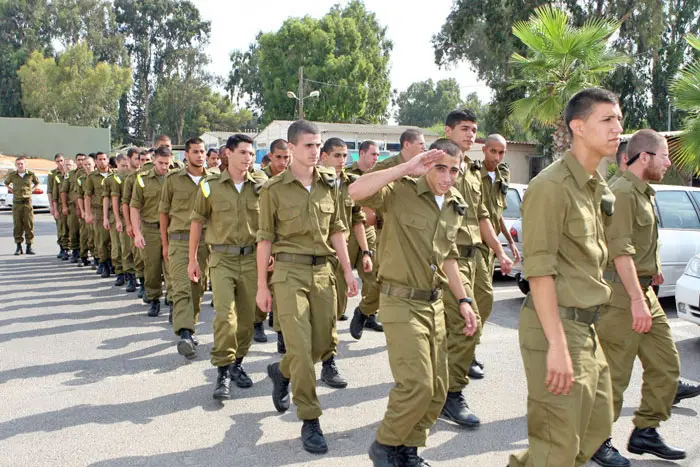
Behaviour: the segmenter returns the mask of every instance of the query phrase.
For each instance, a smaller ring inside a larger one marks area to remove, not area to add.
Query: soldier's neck
[[[296,179],[300,181],[304,186],[309,186],[313,179],[313,173],[314,167],[310,166],[306,167],[299,163],[295,163],[288,168],[292,173]]]
[[[372,166],[371,166],[361,159],[358,159],[357,164],[358,167],[362,173],[364,173],[372,169]]]
[[[198,167],[196,167],[191,164],[189,164],[187,168],[188,173],[193,176],[197,177],[198,176],[202,176],[204,172],[204,170],[202,166]]]
[[[228,171],[230,177],[235,184],[239,184],[245,181],[247,177],[247,171],[239,171],[233,170],[231,166],[229,166]]]
[[[575,140],[572,144],[570,152],[572,157],[578,161],[587,173],[593,175],[596,171],[604,155],[595,152],[586,147],[580,142]]]

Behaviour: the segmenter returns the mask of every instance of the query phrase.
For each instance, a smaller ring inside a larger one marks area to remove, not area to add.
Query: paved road
[[[340,370],[351,381],[348,388],[336,391],[319,384],[318,391],[324,414],[321,420],[331,450],[324,457],[304,453],[298,441],[300,426],[293,409],[281,416],[274,410],[270,398],[271,384],[264,374],[267,364],[278,359],[273,342],[254,345],[245,364],[255,384],[248,390],[235,389],[235,398],[222,404],[211,399],[216,372],[208,360],[213,312],[207,293],[198,331],[201,341],[198,360],[187,364],[176,352],[167,317],[147,318],[145,306],[107,280],[97,278],[94,272],[55,259],[54,224],[47,214],[37,215],[37,257],[12,257],[11,218],[5,211],[0,218],[0,320],[0,466],[276,466],[280,465],[353,466],[371,465],[365,453],[385,409],[392,382],[382,334],[368,331],[359,343],[349,337],[347,321],[340,323]],[[511,280],[498,280],[492,321],[487,325],[478,354],[486,364],[487,379],[471,383],[466,392],[469,403],[482,419],[482,428],[471,433],[442,420],[434,427],[423,455],[435,466],[505,466],[508,454],[526,446],[526,388],[517,340],[517,315],[522,297]],[[700,466],[700,442],[698,435],[700,399],[684,401],[661,430],[668,441],[687,448],[690,458],[681,464],[632,455],[634,466]],[[682,361],[682,377],[700,381],[700,327],[677,320],[670,301],[667,307]],[[624,448],[631,428],[631,417],[639,398],[640,367],[636,368],[621,419],[615,426],[614,441]]]

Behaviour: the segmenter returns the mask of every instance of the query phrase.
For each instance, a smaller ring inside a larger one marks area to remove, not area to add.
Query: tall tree
[[[628,57],[611,50],[608,44],[610,37],[619,29],[619,22],[612,20],[594,19],[586,21],[581,27],[571,26],[567,12],[548,6],[544,6],[536,9],[529,21],[516,23],[513,28],[513,34],[527,46],[528,50],[525,56],[514,53],[511,60],[516,76],[511,83],[511,87],[524,89],[527,96],[512,103],[511,108],[514,118],[523,123],[534,122],[543,126],[556,128],[552,150],[556,158],[570,146],[569,132],[564,123],[562,112],[568,100],[581,89],[597,85],[601,78],[613,71],[620,65],[629,61]]]
[[[423,127],[429,127],[444,120],[447,113],[457,108],[461,103],[460,89],[456,79],[450,78],[434,83],[431,78],[426,81],[412,83],[405,91],[400,93],[396,100],[397,109],[395,117],[400,125],[413,125]]]
[[[672,148],[676,155],[675,160],[680,167],[696,174],[700,174],[700,35],[690,35],[685,38],[696,52],[695,60],[686,68],[682,70],[677,79],[672,83],[671,88],[676,107],[689,113],[684,122],[684,130],[679,139],[679,143]]]
[[[119,97],[131,84],[130,69],[100,62],[95,66],[93,55],[86,43],[81,42],[61,53],[57,60],[46,58],[39,52],[33,52],[26,64],[22,66],[18,72],[22,86],[24,106],[28,116],[39,117],[51,122],[63,122],[76,125],[102,127],[112,125],[116,120]]]
[[[392,44],[386,37],[386,28],[380,25],[374,13],[367,11],[361,1],[353,0],[344,7],[336,5],[320,21],[309,17],[288,19],[277,32],[259,34],[246,51],[236,51],[231,55],[232,67],[227,88],[231,95],[240,98],[245,97],[261,112],[265,121],[295,118],[295,100],[287,98],[287,90],[298,90],[298,69],[303,66],[306,93],[312,89],[321,89],[320,97],[306,106],[305,116],[311,120],[380,122],[386,119],[390,93],[388,62]]]

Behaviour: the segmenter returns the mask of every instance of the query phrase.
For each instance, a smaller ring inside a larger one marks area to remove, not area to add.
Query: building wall
[[[525,184],[529,183],[530,165],[530,158],[538,155],[537,147],[533,145],[510,143],[507,146],[507,150],[504,161],[508,163],[511,175],[511,182]],[[483,160],[483,144],[475,143],[469,152],[470,159],[475,160]]]
[[[22,155],[52,160],[56,153],[61,152],[67,157],[71,157],[80,152],[87,153],[99,151],[109,153],[111,149],[110,130],[104,128],[82,127],[71,126],[63,123],[45,123],[43,119],[11,118],[0,118],[0,153],[17,156]]]

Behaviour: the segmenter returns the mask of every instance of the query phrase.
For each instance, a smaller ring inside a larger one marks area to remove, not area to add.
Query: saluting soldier
[[[321,144],[320,130],[313,124],[302,119],[291,124],[288,130],[288,143],[294,159],[288,170],[266,182],[261,193],[257,252],[258,288],[256,302],[262,311],[271,312],[272,300],[267,281],[267,270],[271,253],[275,259],[273,275],[270,281],[276,303],[275,321],[279,323],[284,334],[287,351],[281,362],[268,365],[268,374],[273,381],[273,402],[279,413],[289,409],[288,387],[291,382],[298,417],[303,420],[302,437],[304,449],[313,453],[326,453],[328,448],[319,423],[321,409],[316,393],[316,377],[314,363],[332,358],[333,346],[332,337],[337,303],[334,272],[330,259],[336,254],[342,266],[348,287],[348,296],[356,296],[358,287],[352,273],[339,209],[335,172],[317,166]]]
[[[492,226],[481,189],[481,164],[470,159],[467,154],[475,139],[478,127],[476,115],[469,109],[451,111],[446,118],[445,127],[446,136],[459,147],[463,155],[460,173],[455,184],[468,206],[458,231],[456,242],[459,255],[457,262],[464,287],[469,295],[473,297],[476,271],[476,255],[480,244],[484,242],[495,251],[503,272],[508,273],[512,266],[512,262],[505,254]],[[472,306],[478,317],[478,328],[475,334],[466,336],[462,333],[463,325],[457,299],[450,290],[446,290],[444,301],[446,316],[449,376],[448,392],[442,415],[460,425],[476,429],[480,424],[480,419],[471,411],[463,393],[464,389],[470,382],[470,378],[484,378],[481,369],[474,361],[475,348],[482,326],[479,305],[475,300]]]
[[[379,302],[379,286],[376,276],[376,266],[373,260],[377,250],[376,216],[373,210],[366,208],[362,208],[365,219],[365,236],[367,243],[367,249],[361,248],[355,235],[351,233],[348,243],[348,251],[351,264],[355,267],[362,282],[361,301],[354,311],[349,327],[351,336],[356,339],[360,339],[365,328],[372,329],[378,332],[383,332],[383,327],[376,319]],[[375,141],[366,140],[360,144],[358,158],[345,172],[358,176],[371,171],[376,164],[380,153]],[[367,260],[364,258],[370,258],[374,265],[369,271],[365,271],[364,264]]]
[[[376,467],[427,465],[417,452],[418,447],[425,446],[429,430],[437,419],[445,401],[447,384],[447,350],[444,307],[441,298],[442,286],[448,284],[459,301],[464,334],[473,334],[477,328],[477,318],[470,306],[472,300],[464,289],[456,261],[458,254],[455,243],[460,220],[466,211],[467,203],[453,186],[459,173],[461,154],[460,147],[445,139],[434,142],[430,150],[392,168],[366,174],[349,186],[350,196],[361,204],[383,213],[385,221],[379,247],[380,315],[384,326],[390,365],[396,383],[390,395],[387,409],[368,454]]]
[[[629,439],[628,450],[636,454],[648,453],[667,460],[685,459],[685,451],[666,444],[657,431],[659,423],[669,419],[679,383],[680,367],[679,357],[667,318],[652,287],[663,283],[659,252],[658,227],[654,204],[654,190],[648,182],[660,182],[671,164],[667,140],[655,131],[647,129],[636,132],[627,145],[629,157],[626,170],[611,187],[615,200],[614,216],[607,218],[605,230],[609,254],[609,261],[604,276],[612,288],[612,301],[602,308],[596,328],[610,371],[612,386],[614,422],[620,417],[624,392],[628,386],[636,357],[640,359],[643,369],[642,399],[633,419],[634,429]],[[608,438],[593,456],[593,460],[604,467],[631,465],[629,460],[620,455]]]
[[[103,225],[108,231],[110,236],[111,252],[111,257],[117,277],[114,286],[123,286],[126,282],[127,266],[124,262],[122,253],[123,249],[121,234],[123,227],[118,207],[121,190],[121,186],[124,182],[129,173],[129,160],[127,155],[119,154],[116,159],[117,165],[117,171],[112,173],[104,180],[103,201]]]
[[[530,284],[531,292],[526,297],[520,312],[519,329],[520,346],[528,385],[527,413],[529,449],[510,457],[510,467],[534,466],[555,467],[584,465],[610,435],[613,417],[610,372],[594,327],[600,307],[610,301],[611,291],[603,276],[608,257],[602,214],[613,215],[614,197],[596,169],[602,158],[614,156],[620,140],[622,115],[616,96],[607,90],[593,88],[580,91],[569,100],[564,112],[566,125],[572,137],[571,150],[544,170],[530,182],[522,203],[524,273]]]
[[[340,213],[343,224],[349,228],[345,232],[346,241],[350,237],[351,233],[358,238],[363,252],[368,250],[367,240],[365,234],[364,223],[365,217],[361,209],[348,194],[348,188],[358,177],[343,170],[348,153],[347,145],[341,138],[330,138],[324,143],[321,153],[321,165],[334,170],[337,178]],[[345,388],[348,383],[340,374],[335,363],[334,357],[324,361],[321,375],[321,379],[332,388]],[[340,264],[335,267],[337,303],[337,317],[342,316],[347,308],[347,287]],[[366,272],[372,271],[371,255],[363,255],[363,261],[358,268]],[[335,325],[333,331],[333,355],[337,355],[338,336]]]
[[[162,281],[163,275],[168,282],[167,267],[164,261],[161,242],[159,215],[159,206],[162,189],[172,155],[171,151],[166,147],[161,146],[156,151],[152,170],[137,173],[130,202],[130,218],[134,235],[134,245],[143,251],[144,265],[145,299],[150,305],[148,316],[155,317],[160,314],[160,299],[162,295]]]
[[[68,176],[61,182],[60,191],[61,208],[63,215],[67,216],[67,221],[70,243],[70,247],[72,251],[71,263],[78,263],[79,266],[89,264],[87,257],[81,260],[80,249],[80,235],[81,221],[79,208],[77,204],[77,200],[79,193],[79,187],[77,181],[78,175],[83,173],[83,165],[86,155],[81,153],[77,153],[75,158],[76,168],[69,171]]]
[[[200,310],[201,301],[207,282],[205,278],[201,281],[192,282],[188,276],[190,228],[190,214],[204,178],[208,175],[204,168],[206,158],[204,141],[199,138],[191,138],[185,144],[186,168],[172,171],[165,177],[159,205],[161,242],[163,246],[163,257],[167,259],[168,276],[172,285],[172,299],[173,303],[171,319],[173,330],[180,339],[177,345],[178,353],[190,360],[196,357],[194,334]],[[200,235],[199,241],[192,246],[201,271],[206,271],[209,255],[208,249]]]
[[[240,388],[252,387],[252,381],[244,370],[242,363],[250,348],[256,309],[257,273],[255,240],[258,228],[259,208],[259,194],[263,181],[254,177],[248,170],[255,159],[252,138],[237,133],[227,140],[227,168],[219,174],[209,175],[198,190],[190,218],[190,249],[188,271],[189,279],[195,282],[202,282],[203,268],[195,253],[195,247],[202,237],[203,225],[207,225],[204,239],[211,249],[210,272],[213,292],[216,297],[215,305],[216,315],[213,323],[214,341],[211,352],[211,362],[219,371],[213,396],[216,400],[230,399],[230,381],[234,382]]]
[[[39,186],[39,179],[34,173],[26,168],[26,158],[21,156],[16,159],[15,164],[16,170],[9,172],[4,182],[13,196],[12,212],[13,218],[13,233],[16,245],[15,255],[20,255],[24,254],[22,247],[23,238],[26,244],[26,254],[34,255],[35,253],[31,247],[34,236],[34,220],[32,202],[32,192]]]
[[[92,253],[93,259],[92,269],[97,269],[98,258],[95,253],[94,230],[91,225],[87,223],[87,214],[91,209],[90,205],[85,203],[84,193],[85,182],[87,175],[95,170],[95,166],[94,155],[88,155],[83,162],[83,169],[82,173],[76,175],[77,187],[77,196],[76,200],[80,217],[80,246],[82,262],[77,265],[88,266],[85,262],[87,260],[89,253]]]
[[[103,221],[103,202],[104,182],[105,178],[109,176],[112,171],[109,167],[109,158],[104,152],[97,152],[95,155],[95,161],[96,169],[86,176],[83,187],[84,193],[84,202],[86,210],[86,221],[92,228],[96,254],[99,263],[97,273],[104,278],[108,278],[113,272],[113,268],[111,260],[111,243],[109,239],[109,230],[105,228]]]
[[[57,180],[60,188],[60,180],[62,179],[64,162],[64,155],[58,152],[54,157],[54,162],[56,163],[56,167],[49,172],[47,179],[47,194],[49,201],[49,205],[50,213],[54,218],[56,222],[57,232],[57,243],[59,246],[59,252],[56,259],[68,259],[67,251],[65,254],[64,252],[64,246],[62,243],[62,228],[59,227],[61,211],[56,209],[57,205],[53,199],[54,185]]]

